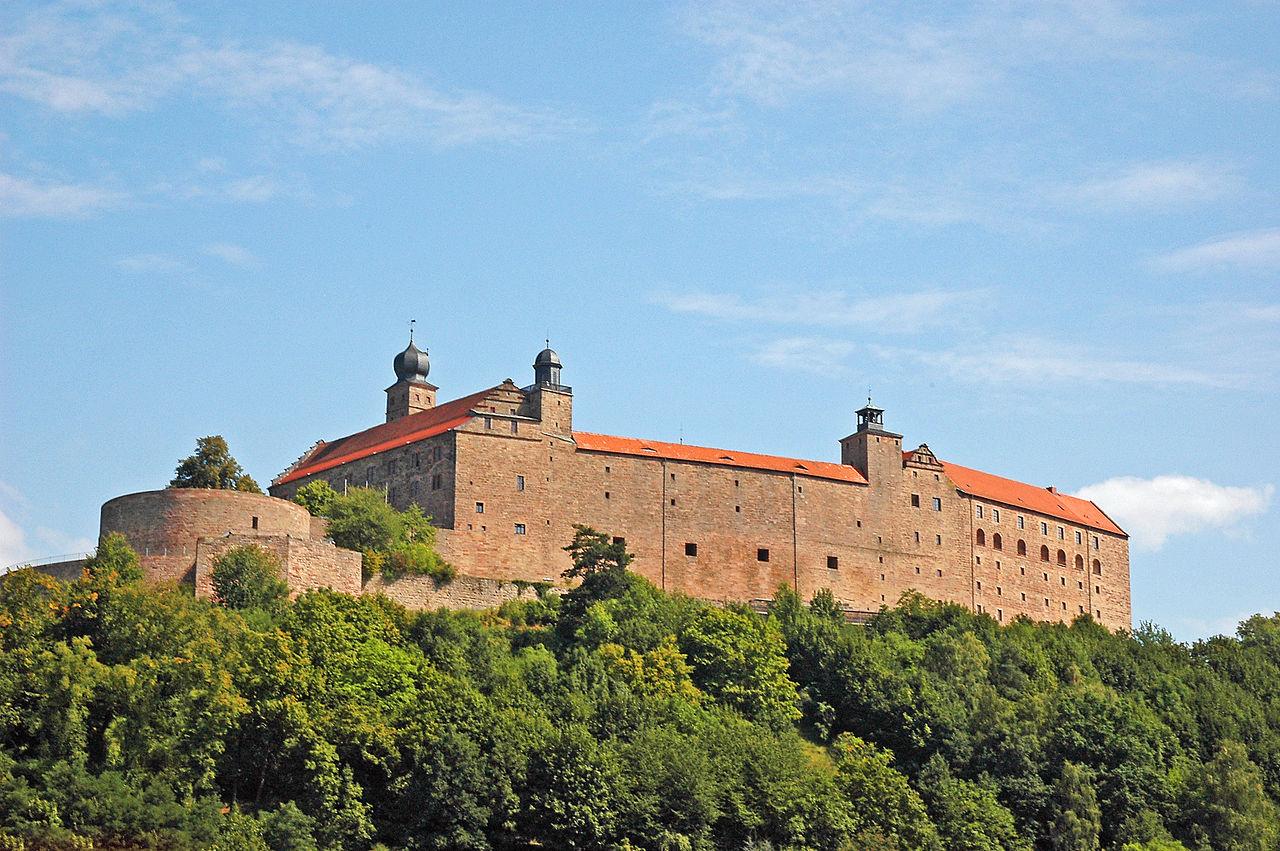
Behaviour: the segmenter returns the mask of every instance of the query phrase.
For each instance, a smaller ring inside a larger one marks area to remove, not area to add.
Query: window
[[[940,535],[936,535],[936,545],[941,545],[942,543],[942,536]]]
[[[977,590],[981,590],[982,589],[982,585],[981,581],[977,581],[976,586]]]
[[[1017,543],[1017,555],[1022,556],[1026,556],[1027,552],[1025,540],[1019,539]]]
[[[1050,602],[1049,598],[1044,598],[1044,603],[1046,608],[1050,607]]]
[[[440,461],[442,457],[442,447],[436,446],[434,449],[434,461]]]
[[[737,513],[741,513],[741,506],[736,504],[735,508],[735,512]]]
[[[996,592],[998,596],[1002,596],[1002,589],[1001,585],[996,587]]]
[[[986,544],[985,532],[981,529],[976,530],[976,546],[985,546]]]
[[[1102,568],[1099,560],[1095,559],[1092,562],[1092,568],[1094,575],[1102,576]]]
[[[1077,570],[1084,570],[1084,561],[1082,555],[1076,554],[1074,561],[1074,565]]]
[[[1082,532],[1076,530],[1075,535],[1075,542],[1078,546],[1082,544]]]
[[[999,533],[995,533],[992,538],[992,545],[994,549],[998,550],[1002,550],[1002,537]]]
[[[1042,545],[1040,549],[1040,560],[1043,562],[1050,562],[1050,553],[1049,549],[1046,545]]]
[[[606,475],[611,473],[611,467],[607,465],[604,467],[604,471]]]
[[[839,566],[839,561],[838,557],[830,554],[827,558],[827,568],[830,570],[837,570]]]
[[[696,543],[690,542],[686,542],[684,548],[686,556],[695,557],[697,556],[698,547]]]
[[[522,475],[516,475],[516,491],[525,491],[525,477]]]
[[[1065,529],[1061,526],[1057,526],[1057,532],[1059,540],[1065,540]]]
[[[1083,590],[1083,583],[1082,581],[1078,581],[1078,590]]]
[[[431,485],[433,490],[437,490],[441,489],[442,485],[442,474],[437,473],[432,475]]]
[[[993,522],[998,523],[1000,522],[1000,513],[999,509],[992,508],[992,518]]]
[[[976,516],[979,518],[983,518],[983,505],[976,505]]]
[[[938,511],[942,511],[942,503],[941,498],[935,496],[932,500],[932,506],[933,510]]]
[[[1021,515],[1017,515],[1016,522],[1017,527],[1020,531],[1025,528],[1025,518]]]
[[[420,468],[421,464],[421,453],[414,453],[413,457],[414,463],[414,468]]]
[[[1066,583],[1065,577],[1060,577],[1061,585],[1065,587]]]
[[[1066,553],[1061,549],[1057,551],[1057,564],[1065,566],[1067,562]]]
[[[1026,602],[1026,596],[1025,592],[1020,592],[1020,598],[1022,602]]]
[[[914,540],[916,544],[920,543],[921,539],[919,531],[915,531],[914,534]]]
[[[525,524],[518,523],[514,525],[514,531],[516,535],[526,535],[526,528]]]
[[[475,513],[479,514],[483,514],[485,511],[485,504],[479,501],[475,503]]]
[[[676,477],[676,473],[670,473],[670,477],[671,481],[675,481]]]
[[[670,501],[670,505],[672,506],[676,506],[676,499],[671,497]]]
[[[1092,536],[1092,546],[1094,550],[1098,550],[1100,547],[1100,542],[1098,536]]]
[[[916,568],[915,566],[915,572],[918,576],[921,572],[921,568],[917,566]]]
[[[1044,522],[1040,522],[1040,527],[1042,535],[1048,535],[1048,524]]]
[[[943,573],[941,569],[937,569],[935,574],[939,577],[940,577],[944,574]]]
[[[921,503],[920,502],[920,494],[911,494],[911,503],[912,507],[919,508]]]
[[[510,423],[510,430],[512,434],[518,434],[518,421],[512,420]]]
[[[757,560],[760,562],[769,562],[769,550],[766,548],[758,548],[757,553]]]
[[[997,609],[998,617],[998,621],[1003,621],[1003,610],[1001,609]]]
[[[493,429],[493,421],[492,417],[484,417],[484,427],[487,429]]]
[[[251,521],[251,528],[255,530],[259,528],[259,516],[252,516]]]

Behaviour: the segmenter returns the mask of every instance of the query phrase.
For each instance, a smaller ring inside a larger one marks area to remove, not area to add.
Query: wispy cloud
[[[233,243],[220,242],[208,244],[202,247],[202,253],[220,260],[230,265],[240,267],[249,267],[257,264],[257,259],[253,254],[243,247]]]
[[[763,365],[788,370],[802,371],[829,376],[839,374],[845,371],[847,360],[855,348],[854,344],[847,341],[810,337],[790,337],[769,342],[752,356],[753,361]]]
[[[1076,347],[1049,343],[1038,339],[1004,338],[989,341],[981,346],[968,346],[931,350],[889,347],[878,345],[870,346],[873,352],[888,360],[908,360],[943,371],[960,380],[979,383],[1000,383],[1036,381],[1084,381],[1097,383],[1238,388],[1248,383],[1241,375],[1150,361],[1107,357]]]
[[[979,290],[946,291],[928,290],[913,293],[885,294],[856,297],[840,291],[780,293],[748,298],[736,294],[699,292],[661,294],[655,297],[656,302],[674,312],[731,321],[745,321],[816,327],[853,327],[886,331],[907,332],[954,322],[959,315],[979,302],[985,291]]]
[[[47,527],[38,526],[33,534],[29,535],[23,524],[29,507],[27,500],[19,490],[0,480],[0,570],[19,563],[47,556],[86,552],[92,549],[93,542],[85,538],[67,534]]]
[[[1185,272],[1220,269],[1255,270],[1268,270],[1280,268],[1280,228],[1270,228],[1225,235],[1159,256],[1152,261],[1154,268],[1171,272]]]
[[[189,263],[182,259],[169,254],[159,253],[136,253],[117,258],[114,262],[115,267],[122,271],[135,274],[154,275],[184,275],[192,273],[194,269]]]
[[[1160,550],[1171,536],[1211,530],[1232,530],[1247,519],[1263,514],[1268,510],[1275,488],[1270,484],[1252,487],[1223,486],[1207,480],[1179,475],[1163,475],[1152,478],[1118,477],[1079,489],[1076,495],[1096,502],[1130,533],[1135,549]]]
[[[1187,161],[1171,161],[1133,164],[1112,173],[1099,175],[1063,189],[1064,200],[1072,200],[1094,207],[1122,209],[1156,209],[1182,206],[1216,199],[1235,191],[1240,183],[1238,175],[1232,169],[1219,165]]]
[[[36,181],[0,172],[0,217],[21,218],[56,218],[81,216],[121,203],[124,199],[123,193],[87,184]]]
[[[212,43],[184,31],[178,20],[151,7],[107,2],[86,8],[57,3],[30,15],[14,32],[0,38],[0,90],[62,112],[90,112],[113,115],[155,108],[167,97],[192,96],[212,100],[243,119],[288,126],[293,142],[355,148],[394,138],[417,137],[444,147],[479,142],[519,142],[581,130],[583,122],[551,109],[523,107],[482,92],[440,87],[400,69],[336,55],[318,46],[285,42],[266,45]]]

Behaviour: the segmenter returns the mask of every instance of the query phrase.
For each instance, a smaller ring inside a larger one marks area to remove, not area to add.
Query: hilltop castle
[[[1087,613],[1110,628],[1130,628],[1128,537],[1095,503],[939,460],[925,444],[904,452],[901,436],[886,429],[883,410],[869,404],[857,412],[857,430],[840,440],[840,462],[815,461],[574,431],[572,389],[562,383],[562,362],[549,347],[535,356],[533,384],[521,388],[511,381],[438,405],[427,354],[411,342],[394,360],[395,383],[386,389],[386,422],[346,437],[318,443],[273,481],[269,493],[289,500],[307,482],[327,479],[338,491],[350,486],[384,487],[390,504],[402,509],[418,503],[440,529],[439,549],[469,583],[496,580],[557,581],[570,561],[563,549],[578,522],[616,535],[636,557],[632,568],[664,589],[715,600],[767,601],[784,582],[806,599],[826,587],[852,612],[873,612],[910,589],[970,607],[1006,623],[1018,615],[1063,622]]]

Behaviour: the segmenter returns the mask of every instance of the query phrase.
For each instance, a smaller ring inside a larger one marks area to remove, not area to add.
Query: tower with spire
[[[435,406],[437,388],[427,380],[430,366],[427,352],[416,347],[414,340],[414,321],[410,321],[409,345],[393,359],[393,367],[397,381],[387,389],[386,421],[391,422]]]

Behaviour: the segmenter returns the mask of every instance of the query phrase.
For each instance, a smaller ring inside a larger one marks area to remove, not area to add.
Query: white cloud
[[[791,337],[777,340],[767,344],[753,355],[753,360],[763,365],[784,369],[810,372],[825,375],[839,374],[844,371],[848,357],[856,346],[846,341],[806,337]]]
[[[1147,209],[1181,206],[1219,198],[1238,188],[1239,179],[1231,170],[1213,164],[1179,161],[1133,164],[1113,174],[1101,175],[1064,189],[1065,196],[1091,206],[1108,208]]]
[[[116,204],[122,200],[122,196],[114,191],[85,184],[38,182],[0,172],[0,217],[25,218],[50,217],[54,218],[79,216]]]
[[[0,570],[33,557],[26,541],[26,537],[23,529],[0,508]]]
[[[952,323],[964,310],[976,304],[983,294],[980,290],[951,291],[931,290],[922,292],[855,297],[839,291],[782,293],[747,299],[738,295],[696,292],[658,295],[655,300],[670,311],[725,320],[826,327],[855,327],[885,331],[913,331],[921,328]]]
[[[1102,357],[1080,348],[1047,343],[1039,339],[1003,338],[980,346],[933,350],[871,346],[873,352],[889,360],[908,359],[946,372],[958,379],[971,382],[996,383],[1057,380],[1169,386],[1180,385],[1236,389],[1247,382],[1237,374],[1131,359]]]
[[[717,109],[704,107],[684,101],[664,100],[651,104],[646,119],[646,142],[669,137],[679,137],[703,139],[721,136],[739,131],[735,108],[729,107]]]
[[[229,265],[243,267],[247,267],[257,264],[257,259],[253,254],[243,247],[233,243],[220,242],[205,245],[202,249],[203,253],[221,260]]]
[[[262,175],[257,175],[234,180],[227,184],[224,191],[227,198],[236,201],[243,201],[259,203],[270,200],[281,194],[283,189],[280,183],[273,178]]]
[[[1166,271],[1177,272],[1231,268],[1242,270],[1266,270],[1280,268],[1280,228],[1270,228],[1220,236],[1201,243],[1171,252],[1154,259],[1153,264],[1156,268]]]
[[[293,142],[356,147],[396,138],[419,136],[442,147],[485,141],[522,141],[580,130],[583,123],[547,109],[524,108],[484,93],[439,87],[400,69],[342,57],[317,46],[287,42],[254,46],[235,43],[209,43],[183,30],[181,22],[154,7],[105,2],[82,8],[57,3],[30,15],[14,32],[0,38],[0,90],[63,112],[92,112],[113,115],[155,108],[167,97],[193,96],[211,100],[237,115],[270,127],[287,125]]]
[[[1162,548],[1170,536],[1209,530],[1229,530],[1237,528],[1243,521],[1268,511],[1275,487],[1270,484],[1254,487],[1222,486],[1209,481],[1181,475],[1163,475],[1152,478],[1118,477],[1079,489],[1075,495],[1095,502],[1130,534],[1133,546],[1138,549],[1155,550]]]
[[[194,269],[189,263],[177,257],[168,254],[158,253],[139,253],[118,257],[113,264],[122,271],[138,274],[180,275],[193,273]]]

